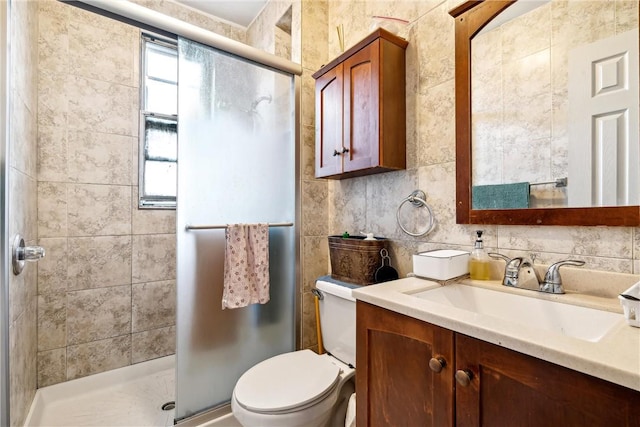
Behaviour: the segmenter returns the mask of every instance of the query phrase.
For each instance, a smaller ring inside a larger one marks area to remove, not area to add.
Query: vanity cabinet
[[[356,390],[357,426],[415,425],[438,426],[640,426],[640,392],[633,390],[551,363],[362,302],[357,301],[357,365]],[[433,359],[442,358],[445,362],[440,372],[433,371]],[[464,385],[468,374],[471,381]]]
[[[405,58],[405,50],[408,42],[382,29],[379,29],[312,75],[315,80],[316,143],[315,156],[315,177],[339,179],[402,169],[406,168]]]

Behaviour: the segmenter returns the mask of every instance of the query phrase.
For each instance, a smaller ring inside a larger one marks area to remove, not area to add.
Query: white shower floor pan
[[[95,426],[114,427],[118,426],[135,427],[165,427],[174,425],[175,410],[162,410],[163,404],[175,401],[175,355],[161,358],[38,389],[36,393],[24,426],[43,427],[62,426],[66,427]],[[203,414],[186,421],[184,425],[202,427],[242,427],[227,408],[217,411],[217,418]]]
[[[38,389],[26,420],[25,426],[141,426],[172,426],[174,422],[174,410],[162,410],[162,404],[175,400],[175,355],[153,360]]]

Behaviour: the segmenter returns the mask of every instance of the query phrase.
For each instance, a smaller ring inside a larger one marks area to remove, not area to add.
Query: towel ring
[[[401,203],[398,207],[396,214],[397,222],[402,231],[411,236],[417,237],[425,235],[432,231],[435,225],[435,223],[432,209],[430,207],[424,199],[426,198],[426,194],[420,190],[415,190],[405,199]],[[428,227],[425,231],[419,232],[412,232],[406,229],[402,224],[400,220],[400,211],[403,205],[408,202],[409,202],[414,206],[418,208],[422,207],[426,208],[429,214],[429,220]]]

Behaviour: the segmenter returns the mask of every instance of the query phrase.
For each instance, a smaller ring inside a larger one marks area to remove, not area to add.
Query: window
[[[177,76],[178,72],[177,55],[177,47],[175,42],[154,36],[143,34],[141,44],[142,70],[141,77],[140,126],[139,199],[139,208],[163,208],[176,209],[177,178],[177,128],[178,124],[177,107]]]

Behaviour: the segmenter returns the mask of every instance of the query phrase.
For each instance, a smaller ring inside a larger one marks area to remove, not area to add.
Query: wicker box
[[[384,238],[380,238],[376,237],[377,240],[366,240],[362,237],[357,236],[344,238],[341,236],[328,236],[331,268],[331,277],[335,279],[361,285],[369,285],[375,283],[374,279],[376,270],[382,265],[382,258],[380,252],[383,248],[388,249],[388,240]]]

